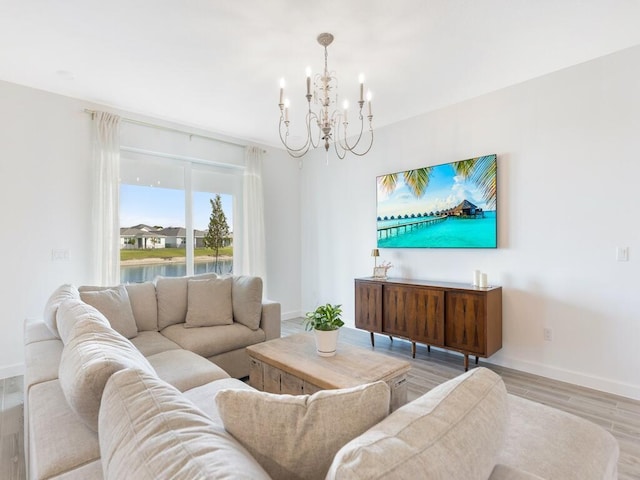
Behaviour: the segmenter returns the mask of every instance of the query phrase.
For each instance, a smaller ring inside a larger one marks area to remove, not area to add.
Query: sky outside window
[[[121,184],[120,193],[120,227],[129,227],[140,224],[146,224],[151,226],[174,227],[185,227],[185,194],[184,190],[134,185]],[[206,230],[208,226],[211,209],[210,199],[214,199],[216,194],[208,192],[193,192],[193,224],[195,229]],[[231,231],[233,227],[232,206],[232,196],[227,194],[221,194],[222,205]]]

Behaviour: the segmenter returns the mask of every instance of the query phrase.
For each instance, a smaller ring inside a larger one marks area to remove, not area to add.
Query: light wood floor
[[[1,379],[0,380],[0,480],[22,480],[26,478],[25,469],[23,435],[23,376]]]
[[[509,369],[488,365],[481,360],[479,364],[489,368],[501,375],[510,393],[561,409],[597,423],[612,433],[620,443],[619,480],[640,479],[640,402],[617,396]],[[415,359],[411,358],[410,343],[397,339],[391,341],[388,337],[375,335],[376,351],[407,360],[413,366],[408,376],[409,400],[416,398],[441,383],[463,373],[462,358],[454,354],[433,349],[429,354],[425,347],[418,345]],[[0,380],[0,480],[25,480],[23,441],[23,380],[21,376]],[[344,327],[339,340],[370,349],[369,333]],[[282,336],[302,331],[301,319],[283,321]]]

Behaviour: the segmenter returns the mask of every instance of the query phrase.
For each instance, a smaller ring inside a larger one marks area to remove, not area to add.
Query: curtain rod
[[[217,141],[223,143],[230,144],[236,146],[245,147],[249,145],[246,143],[235,142],[228,140],[224,140],[214,137],[190,132],[174,128],[141,121],[125,117],[121,117],[121,120],[127,123],[148,127],[166,131],[188,135],[191,137],[197,137],[209,140]],[[99,111],[85,108],[84,112],[92,115],[92,118]],[[262,152],[266,154],[266,150],[262,149]]]

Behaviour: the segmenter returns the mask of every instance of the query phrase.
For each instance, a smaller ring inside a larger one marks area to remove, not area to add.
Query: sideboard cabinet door
[[[486,355],[486,296],[472,293],[448,291],[446,295],[446,347],[480,355]]]
[[[407,315],[408,305],[411,301],[409,293],[409,289],[405,286],[391,285],[385,285],[383,289],[383,332],[405,338],[409,338],[409,316]]]
[[[382,284],[379,282],[355,280],[355,327],[372,332],[382,333]]]
[[[406,314],[409,319],[409,337],[412,341],[437,346],[444,346],[445,342],[445,292],[441,290],[437,290],[416,287],[414,288],[407,288],[408,296],[406,303],[405,301]]]

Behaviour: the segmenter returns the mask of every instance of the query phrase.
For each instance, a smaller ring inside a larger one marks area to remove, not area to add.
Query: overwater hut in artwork
[[[465,199],[465,200],[451,210],[448,214],[451,216],[463,217],[467,218],[472,217],[476,218],[479,217],[484,217],[483,209],[478,207],[472,203]]]

